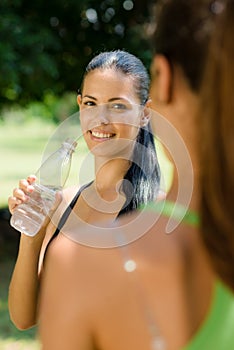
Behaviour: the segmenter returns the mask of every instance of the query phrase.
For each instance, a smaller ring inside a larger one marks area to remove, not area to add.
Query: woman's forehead
[[[96,69],[88,73],[84,81],[83,88],[83,96],[88,91],[93,91],[93,93],[98,94],[106,93],[110,94],[114,92],[116,93],[119,92],[133,95],[137,98],[136,94],[132,76],[127,75],[122,72],[115,69],[107,68],[109,69]]]
[[[131,81],[131,83],[133,78],[131,75],[127,74],[126,74],[120,70],[117,69],[113,67],[114,68],[98,68],[88,73],[85,78],[85,81],[93,79],[101,79],[99,80],[107,79],[115,81],[124,81],[122,80]]]

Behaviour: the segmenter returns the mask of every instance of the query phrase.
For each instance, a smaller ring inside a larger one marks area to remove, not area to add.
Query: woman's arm
[[[29,237],[23,234],[21,236],[19,250],[17,259],[9,287],[9,291],[8,300],[10,317],[15,326],[21,330],[29,328],[36,324],[37,318],[37,305],[39,286],[39,277],[38,272],[39,258],[42,244],[44,237],[44,233],[42,229],[35,237]]]
[[[27,329],[35,325],[37,321],[38,296],[40,280],[39,273],[40,268],[39,264],[41,261],[40,257],[42,248],[45,248],[45,237],[48,233],[49,238],[54,231],[55,227],[50,221],[50,217],[47,217],[44,222],[42,227],[35,237],[31,237],[21,234],[20,243],[17,260],[14,269],[10,283],[8,298],[9,311],[12,322],[14,323],[16,327],[22,330]],[[35,180],[34,175],[25,180],[21,180],[18,188],[13,191],[13,196],[8,198],[9,208],[11,213],[13,213],[16,207],[27,200],[27,192],[33,190],[32,185]],[[60,201],[57,195],[57,199],[54,211]]]

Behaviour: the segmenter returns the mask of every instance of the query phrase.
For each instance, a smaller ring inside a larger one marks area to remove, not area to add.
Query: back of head
[[[207,52],[208,45],[216,17],[216,13],[213,10],[215,1],[207,0],[158,0],[156,7],[156,28],[152,42],[155,53],[164,55],[168,60],[171,65],[172,71],[175,64],[181,67],[193,91],[198,92],[200,88]]]
[[[233,59],[234,55],[234,42],[233,38],[234,30],[234,0],[227,0],[220,8],[220,13],[211,43],[203,85],[202,92],[202,104],[200,113],[201,137],[202,195],[202,214],[203,238],[216,270],[222,279],[234,290],[234,212],[233,208],[234,188],[234,102],[233,93],[234,71]]]

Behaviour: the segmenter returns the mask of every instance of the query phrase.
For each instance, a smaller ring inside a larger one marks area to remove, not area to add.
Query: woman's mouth
[[[113,138],[116,135],[113,133],[105,132],[101,131],[89,130],[90,134],[91,134],[92,138],[101,140],[105,140]]]

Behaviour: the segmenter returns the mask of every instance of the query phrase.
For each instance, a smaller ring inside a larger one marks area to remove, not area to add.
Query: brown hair
[[[182,69],[193,91],[198,92],[201,84],[207,53],[208,44],[212,33],[216,17],[216,13],[212,9],[214,1],[210,0],[158,0],[156,7],[156,16],[155,20],[156,26],[152,39],[152,48],[155,54],[161,54],[165,56],[171,64],[172,70],[174,65],[179,65]]]
[[[234,98],[233,94],[234,74],[233,58],[234,54],[234,0],[158,0],[156,7],[156,28],[152,40],[154,53],[163,55],[168,59],[173,72],[173,66],[177,65],[181,67],[193,91],[201,94],[202,103],[199,117],[201,129],[200,133],[201,157],[201,191],[201,226],[203,239],[215,269],[221,278],[234,290],[234,212],[233,208],[234,194]]]
[[[215,269],[221,278],[234,290],[234,203],[234,98],[233,94],[234,74],[234,42],[233,38],[234,28],[234,0],[228,0],[225,8],[218,18],[217,23],[211,43],[202,90],[202,101],[200,114],[201,134],[201,158],[202,176],[201,180],[202,192],[201,210],[202,230],[202,236],[209,253]]]

